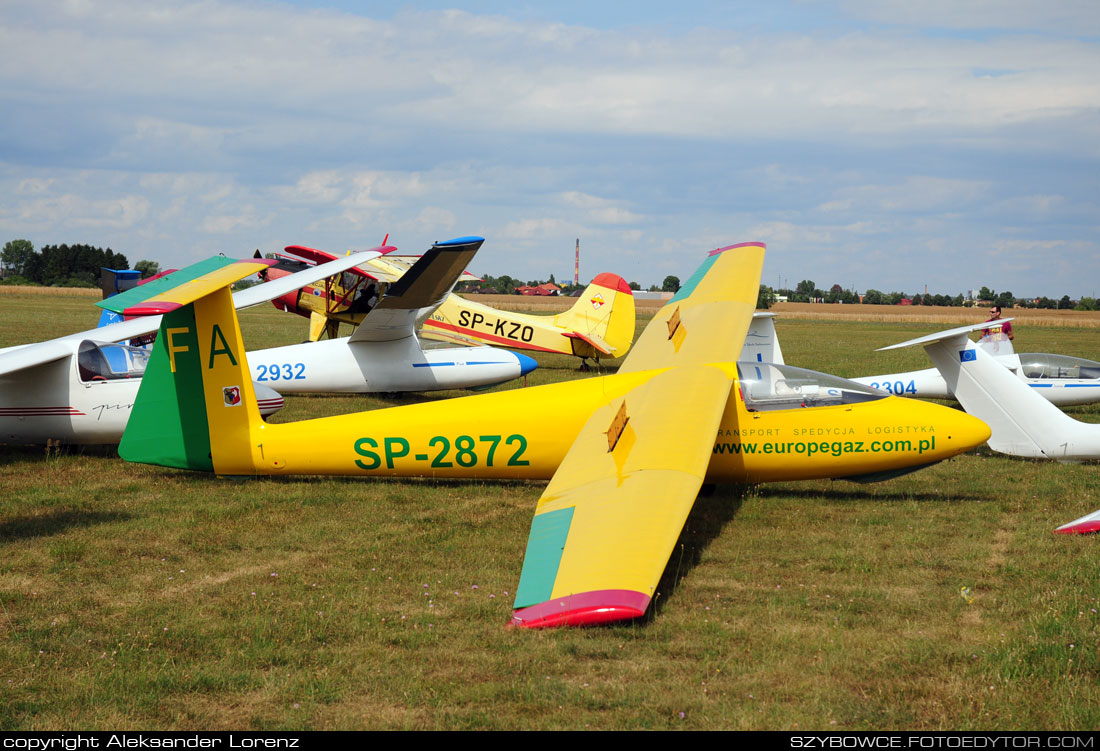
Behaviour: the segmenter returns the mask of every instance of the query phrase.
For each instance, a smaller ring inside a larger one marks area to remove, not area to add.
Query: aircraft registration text
[[[499,435],[483,435],[476,438],[469,435],[460,435],[453,439],[443,436],[435,436],[427,441],[427,452],[411,454],[415,462],[430,462],[429,467],[444,469],[458,467],[468,468],[480,465],[490,467],[503,462],[508,466],[529,466],[529,461],[522,458],[528,447],[526,436],[514,434],[503,438]],[[363,470],[379,469],[384,461],[386,469],[394,469],[394,460],[409,456],[412,452],[412,446],[405,437],[385,437],[379,440],[363,436],[354,442],[354,451],[363,459],[356,459],[355,464]]]

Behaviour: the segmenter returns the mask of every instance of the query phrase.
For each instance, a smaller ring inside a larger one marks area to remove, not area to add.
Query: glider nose
[[[535,370],[538,366],[537,361],[530,357],[520,353],[513,353],[517,359],[521,369],[521,375],[526,375]]]
[[[987,442],[991,435],[991,429],[984,421],[972,416],[961,410],[944,407],[954,413],[947,419],[946,432],[949,440],[959,453],[975,448]]]

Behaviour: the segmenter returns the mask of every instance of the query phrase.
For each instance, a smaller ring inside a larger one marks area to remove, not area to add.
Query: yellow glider
[[[259,419],[233,307],[225,290],[217,290],[166,316],[119,454],[128,460],[210,471],[223,475],[292,474],[373,475],[550,479],[536,508],[515,604],[514,624],[531,627],[613,621],[643,615],[702,483],[747,482],[834,477],[861,480],[883,479],[946,459],[985,442],[990,431],[982,421],[943,406],[897,398],[841,379],[783,366],[735,362],[751,320],[764,254],[763,244],[748,243],[715,250],[652,322],[616,375],[272,426]]]

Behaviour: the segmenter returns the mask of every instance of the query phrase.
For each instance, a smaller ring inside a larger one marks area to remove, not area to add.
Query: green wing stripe
[[[120,456],[129,461],[213,472],[209,431],[203,388],[200,353],[193,304],[164,315],[158,335],[158,341],[142,380],[138,397],[119,447]],[[172,358],[177,372],[172,373]]]
[[[213,256],[209,258],[155,280],[96,303],[100,307],[122,314],[124,310],[193,280],[207,273],[237,262],[237,260],[223,256]]]
[[[574,506],[537,515],[533,519],[514,607],[518,609],[550,600],[574,512]]]
[[[718,255],[709,255],[693,274],[680,288],[667,304],[674,303],[687,298],[692,294],[699,283],[706,275],[719,257]]]

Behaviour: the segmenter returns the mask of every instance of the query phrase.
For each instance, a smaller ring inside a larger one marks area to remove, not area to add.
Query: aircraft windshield
[[[102,381],[141,377],[146,367],[150,352],[145,349],[122,344],[98,343],[86,340],[80,344],[78,356],[78,366],[80,379],[85,382]]]
[[[749,410],[758,411],[841,405],[875,400],[888,397],[888,393],[834,376],[784,365],[749,362],[737,362],[742,395]]]
[[[1029,378],[1052,379],[1100,379],[1100,363],[1085,359],[1059,355],[1038,353],[1028,353],[1019,355],[1024,375]]]

